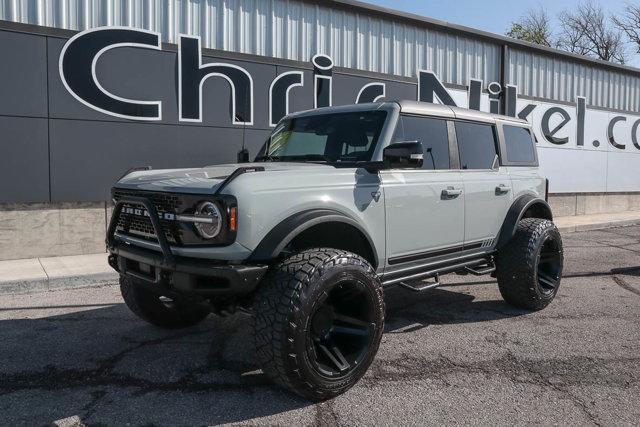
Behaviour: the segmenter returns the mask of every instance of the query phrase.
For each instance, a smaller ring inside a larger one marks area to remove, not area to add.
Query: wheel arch
[[[347,250],[363,257],[376,269],[380,265],[375,245],[370,235],[357,221],[342,213],[331,209],[313,209],[297,213],[288,217],[272,228],[253,251],[249,259],[253,261],[270,261],[278,257],[287,245],[306,239],[310,240],[304,249],[314,247],[323,246]]]
[[[512,204],[506,216],[500,231],[497,242],[496,249],[503,247],[514,235],[519,221],[524,218],[537,218],[553,220],[553,215],[549,204],[544,200],[528,193],[517,198]]]

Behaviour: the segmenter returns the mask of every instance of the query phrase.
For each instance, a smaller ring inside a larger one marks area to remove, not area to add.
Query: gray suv
[[[407,100],[324,108],[289,115],[279,122],[254,162],[189,169],[132,171],[118,181],[111,192],[115,205],[107,236],[110,265],[120,273],[122,294],[128,307],[141,318],[162,328],[190,327],[212,313],[225,314],[241,310],[252,314],[257,358],[265,373],[282,386],[312,400],[327,399],[347,390],[363,376],[377,352],[384,326],[383,290],[394,285],[419,293],[437,286],[442,273],[493,275],[506,302],[520,308],[538,310],[549,304],[558,291],[563,265],[562,242],[547,201],[547,181],[540,176],[534,138],[529,125],[520,119]]]

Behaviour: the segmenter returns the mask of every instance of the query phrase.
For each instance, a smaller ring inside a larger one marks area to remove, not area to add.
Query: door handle
[[[442,190],[441,194],[441,198],[444,199],[452,199],[457,197],[461,195],[463,191],[462,189],[456,189],[452,187],[448,187],[448,188]]]
[[[496,195],[500,195],[508,193],[511,189],[511,187],[503,184],[501,184],[495,188],[495,193]]]

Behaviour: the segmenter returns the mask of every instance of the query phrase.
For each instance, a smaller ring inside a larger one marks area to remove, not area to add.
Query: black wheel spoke
[[[548,289],[555,289],[555,288],[557,284],[557,280],[552,277],[547,275],[543,273],[538,272],[538,278],[541,284],[544,287]]]
[[[366,322],[353,317],[348,316],[336,313],[335,312],[334,319],[334,320],[338,321],[344,324],[350,325],[359,328],[367,328],[371,325],[370,324]]]
[[[341,334],[360,336],[368,336],[370,331],[370,327],[364,328],[357,328],[342,326],[334,326],[332,329],[332,333]]]
[[[327,346],[319,342],[318,346],[340,372],[346,371],[350,368],[350,364],[344,357],[342,353],[338,347],[334,345]]]

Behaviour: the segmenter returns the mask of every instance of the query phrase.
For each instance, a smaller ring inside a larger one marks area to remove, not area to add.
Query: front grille
[[[178,245],[182,244],[182,232],[177,222],[163,219],[163,214],[168,213],[173,214],[180,213],[183,209],[183,203],[181,199],[178,195],[167,193],[120,190],[114,190],[113,197],[116,202],[125,197],[144,197],[150,200],[154,205],[160,217],[161,226],[166,237],[169,243]],[[158,241],[153,228],[150,218],[140,215],[125,212],[123,208],[116,230],[119,233],[145,239],[156,242]],[[125,204],[124,208],[143,209],[142,205],[134,204]]]

